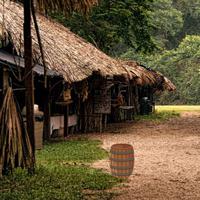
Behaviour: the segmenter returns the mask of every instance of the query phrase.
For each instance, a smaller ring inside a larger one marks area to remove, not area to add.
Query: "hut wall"
[[[107,123],[107,115],[111,113],[111,92],[112,78],[109,77],[105,78],[98,74],[92,74],[94,75],[87,80],[88,84],[88,96],[87,100],[83,101],[81,101],[79,111],[79,130],[84,133],[85,132],[102,132]]]
[[[118,122],[122,121],[133,120],[134,119],[135,107],[134,103],[135,101],[134,87],[131,82],[118,77],[117,77],[111,91],[112,91],[112,110],[109,120],[110,118],[109,122]]]

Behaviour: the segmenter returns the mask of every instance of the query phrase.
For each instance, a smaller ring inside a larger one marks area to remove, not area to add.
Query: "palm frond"
[[[14,97],[12,88],[9,87],[6,92],[0,112],[0,162],[1,168],[0,170],[2,170],[2,167],[7,168],[11,170],[16,167],[31,167],[33,164],[33,159],[32,161],[33,156],[29,138],[24,125],[23,120],[15,100]],[[1,175],[2,171],[0,171],[0,175]]]

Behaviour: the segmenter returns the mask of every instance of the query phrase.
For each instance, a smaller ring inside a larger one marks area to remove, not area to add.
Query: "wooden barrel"
[[[110,156],[110,166],[112,175],[121,178],[127,178],[132,174],[134,165],[134,151],[132,145],[126,144],[116,144],[111,147]]]

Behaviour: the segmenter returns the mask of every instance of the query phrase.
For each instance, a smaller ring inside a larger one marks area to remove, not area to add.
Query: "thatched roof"
[[[171,91],[175,91],[176,90],[176,86],[166,77],[164,77],[164,82],[163,86],[165,90]]]
[[[89,11],[89,10],[93,5],[97,4],[98,0],[36,0],[38,7],[39,5],[40,10],[49,9],[55,11],[62,11],[66,13],[70,13],[74,11],[80,11],[85,13]]]
[[[153,73],[149,70],[139,65],[137,62],[133,61],[122,61],[123,66],[133,75],[133,78],[136,74],[137,76],[136,83],[139,85],[152,85],[156,84],[156,80]]]
[[[66,14],[68,14],[74,11],[79,11],[85,14],[86,13],[90,10],[90,8],[98,3],[98,0],[35,0],[37,7],[40,11],[45,11],[45,12],[49,10],[52,11],[57,11],[62,12]],[[18,2],[22,2],[25,0],[12,0],[10,1]]]
[[[160,73],[156,71],[151,69],[144,66],[139,65],[137,62],[133,61],[121,61],[122,64],[125,69],[126,69],[130,79],[135,79],[136,84],[143,86],[144,85],[149,85],[156,89],[157,90],[163,90],[174,91],[176,88],[174,84],[167,78]]]
[[[63,76],[64,79],[68,82],[73,82],[80,81],[86,78],[91,75],[95,71],[99,71],[101,75],[105,76],[108,75],[122,75],[125,71],[118,61],[111,58],[96,48],[92,45],[81,38],[74,34],[67,28],[57,23],[58,22],[51,21],[40,15],[37,15],[38,23],[40,28],[40,32],[43,45],[44,52],[46,63],[48,69],[56,71]],[[12,43],[18,55],[23,56],[24,52],[23,45],[23,10],[22,6],[16,3],[9,3],[6,1],[3,8],[3,1],[1,0],[0,3],[0,23],[4,28],[4,32],[6,36]],[[34,28],[33,28],[32,42],[33,40],[33,53],[34,61],[42,65],[38,42]]]

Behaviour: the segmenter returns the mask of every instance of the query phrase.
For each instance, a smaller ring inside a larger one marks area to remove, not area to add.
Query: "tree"
[[[148,22],[148,13],[152,0],[118,0],[114,1],[110,0],[102,0],[99,5],[92,10],[87,17],[88,18],[83,18],[80,14],[74,13],[70,19],[66,19],[62,14],[58,13],[53,13],[52,16],[56,18],[58,21],[71,28],[71,30],[87,40],[105,52],[113,56],[117,56],[124,52],[126,52],[128,48],[132,48],[136,51],[142,51],[147,52],[152,51],[155,47],[151,37],[150,32],[151,27]]]
[[[181,30],[183,26],[183,16],[182,12],[174,7],[173,6],[173,1],[171,0],[156,0],[158,1],[154,1],[151,5],[151,11],[149,11],[149,21],[153,28],[152,35],[153,38],[160,50],[168,48],[167,49],[171,48],[170,38],[175,37],[177,33],[179,33]]]
[[[163,96],[160,101],[162,103],[168,103],[191,104],[200,104],[200,87],[198,87],[200,80],[200,72],[199,74],[200,69],[199,65],[200,57],[200,36],[186,36],[180,44],[178,48],[174,50],[164,52],[162,55],[154,57],[154,61],[148,62],[152,67],[160,71],[165,75],[170,78],[177,88],[177,92],[173,94],[167,94]]]
[[[170,38],[172,47],[177,47],[182,40],[187,36],[185,35],[195,35],[200,34],[200,0],[189,0],[191,1],[183,0],[173,0],[173,6],[177,9],[181,11],[183,15],[183,26],[181,30],[173,37]]]

